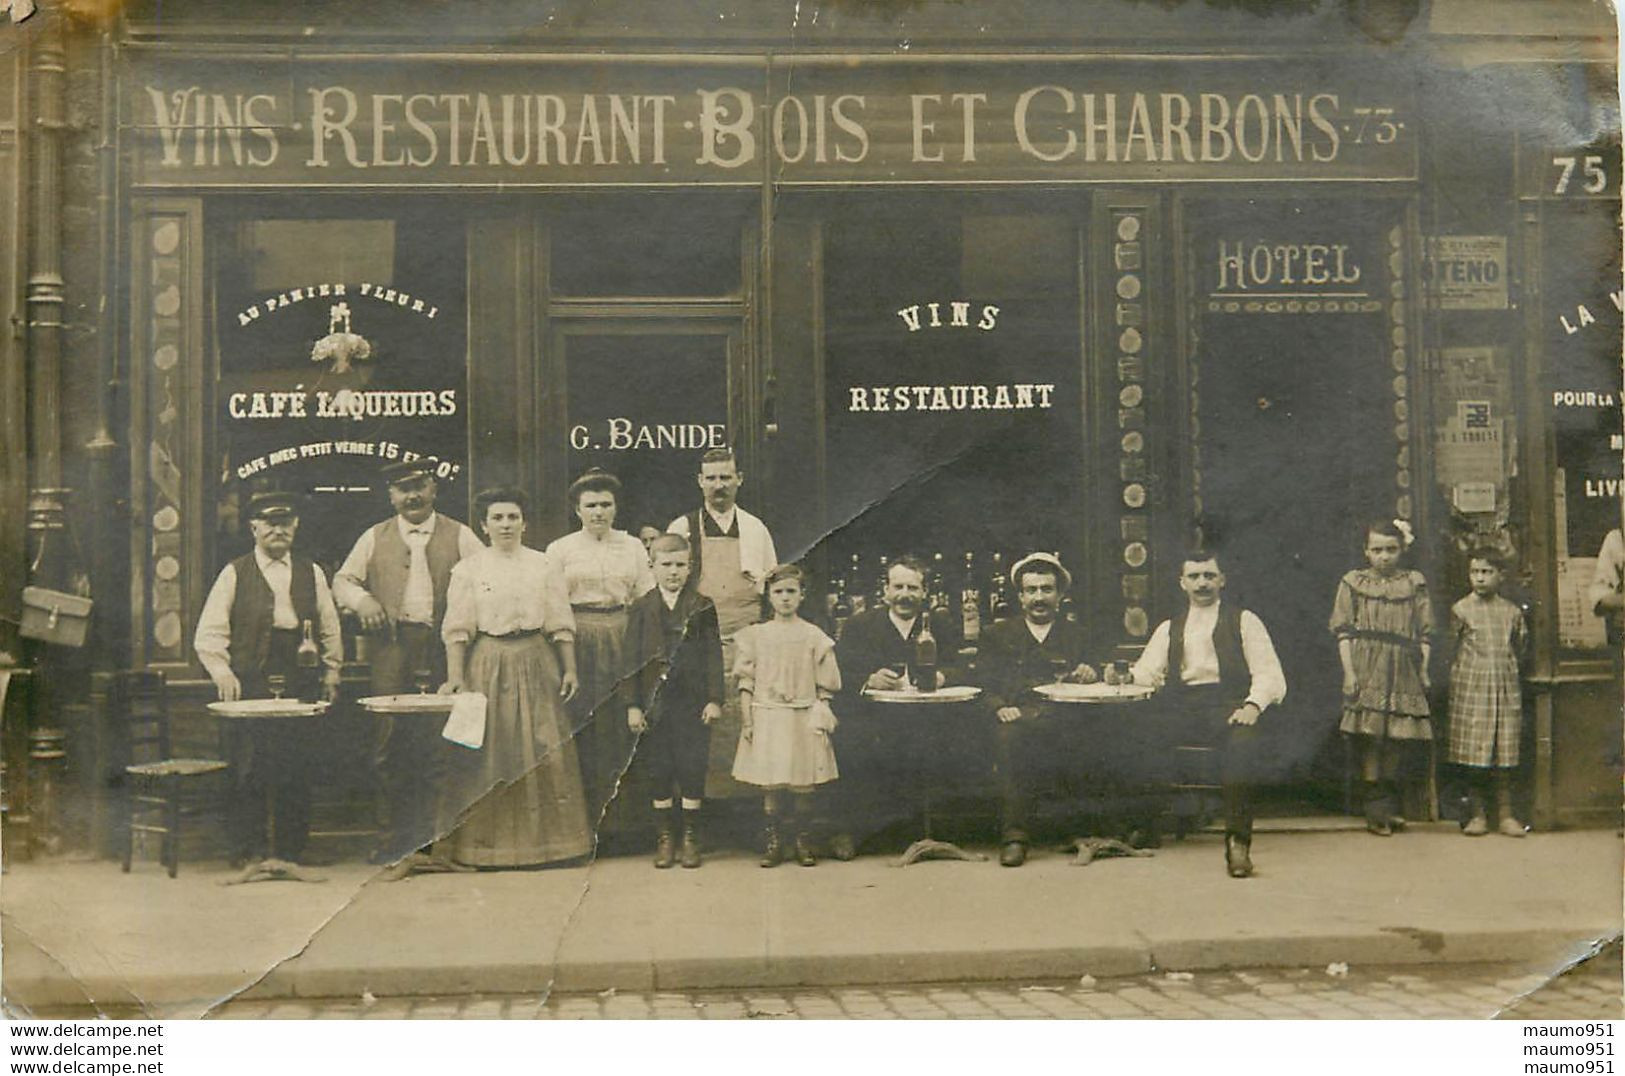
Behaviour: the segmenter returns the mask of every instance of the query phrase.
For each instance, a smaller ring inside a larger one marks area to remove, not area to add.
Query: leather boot
[[[770,819],[764,824],[763,853],[758,866],[769,868],[778,866],[784,860],[784,853],[776,821]]]
[[[657,842],[654,860],[654,866],[659,869],[669,869],[676,863],[672,814],[670,809],[656,810]]]
[[[683,820],[680,861],[682,868],[691,869],[700,867],[702,862],[698,828],[698,810],[684,810],[682,814]]]
[[[803,830],[796,833],[794,844],[794,854],[797,862],[800,866],[807,867],[815,866],[817,861],[812,849],[811,841],[808,833]]]

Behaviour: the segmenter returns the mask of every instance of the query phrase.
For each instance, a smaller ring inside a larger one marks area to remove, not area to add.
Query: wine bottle
[[[976,582],[976,571],[973,552],[966,552],[965,557],[965,568],[960,595],[960,602],[962,629],[962,637],[967,645],[974,644],[979,639],[981,623],[981,593]]]
[[[861,614],[867,607],[866,589],[864,585],[860,554],[854,553],[851,557],[851,563],[847,583],[847,591],[850,607],[850,615],[855,616]]]
[[[932,559],[932,576],[927,582],[929,589],[929,608],[932,613],[941,616],[949,615],[952,604],[952,596],[948,584],[944,553],[936,552]]]
[[[315,669],[319,663],[319,653],[314,637],[312,620],[304,619],[301,626],[302,636],[296,652],[295,664],[302,669]]]
[[[1005,572],[1002,553],[995,552],[992,557],[993,564],[989,590],[989,609],[995,622],[1008,618],[1011,612],[1010,585]]]
[[[930,629],[930,614],[922,611],[920,629],[915,644],[913,668],[914,678],[917,690],[923,692],[932,692],[936,690],[938,651],[936,640]]]
[[[838,640],[845,625],[853,613],[852,603],[848,594],[845,580],[841,580],[837,583],[831,619],[834,626],[835,634]]]
[[[879,560],[879,569],[873,593],[873,602],[875,607],[885,606],[885,600],[889,579],[889,558],[883,554]]]

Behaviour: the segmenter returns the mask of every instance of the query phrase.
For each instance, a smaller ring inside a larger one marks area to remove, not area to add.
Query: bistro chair
[[[130,670],[115,674],[110,707],[115,728],[123,730],[125,784],[123,872],[130,872],[136,835],[160,835],[160,859],[172,879],[178,875],[182,820],[205,809],[208,783],[200,779],[227,771],[229,764],[221,760],[172,757],[166,681],[162,671]]]

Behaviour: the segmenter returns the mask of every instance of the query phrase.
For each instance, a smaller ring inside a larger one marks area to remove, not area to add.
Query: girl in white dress
[[[735,675],[739,688],[742,731],[732,771],[735,780],[763,788],[765,820],[763,867],[777,866],[785,857],[778,826],[788,799],[793,806],[796,824],[794,856],[803,867],[816,865],[806,828],[814,786],[836,780],[838,773],[830,736],[836,719],[827,702],[842,686],[832,641],[823,631],[797,616],[804,596],[804,577],[800,567],[779,564],[765,578],[765,589],[774,614],[771,620],[743,628],[736,637]]]

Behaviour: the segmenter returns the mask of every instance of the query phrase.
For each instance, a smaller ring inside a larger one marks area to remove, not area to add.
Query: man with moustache
[[[214,684],[220,701],[272,697],[270,677],[281,676],[288,698],[333,701],[339,687],[342,659],[338,612],[321,568],[292,549],[299,522],[295,498],[288,493],[266,492],[251,496],[247,513],[255,548],[223,567],[205,602],[194,635],[194,651]],[[311,792],[309,782],[311,741],[264,721],[230,722],[228,753],[233,757],[232,858],[242,863],[259,857],[261,852],[285,863],[297,863],[308,836]],[[319,662],[314,668],[298,666],[297,653],[307,628],[319,649]],[[265,833],[267,793],[274,834]]]
[[[702,454],[696,479],[704,501],[701,507],[672,521],[667,529],[688,539],[692,553],[691,573],[699,592],[715,606],[722,641],[724,666],[728,681],[724,714],[711,738],[709,771],[713,783],[728,787],[723,778],[730,774],[741,725],[737,693],[733,688],[734,634],[760,619],[763,580],[778,562],[772,537],[761,520],[737,505],[737,496],[744,479],[731,448],[714,448]]]
[[[1190,550],[1183,557],[1179,585],[1188,599],[1187,609],[1171,620],[1160,623],[1132,668],[1133,683],[1158,688],[1158,700],[1164,704],[1163,718],[1177,733],[1176,742],[1211,745],[1219,754],[1225,817],[1225,848],[1227,872],[1236,879],[1252,875],[1250,853],[1253,825],[1251,782],[1258,778],[1259,720],[1265,710],[1282,702],[1287,691],[1284,675],[1267,629],[1256,615],[1235,603],[1220,602],[1225,579],[1216,555],[1206,550]]]
[[[333,590],[339,605],[355,614],[367,636],[371,695],[391,695],[418,690],[422,678],[437,686],[446,679],[445,652],[439,636],[452,566],[485,546],[470,528],[436,511],[435,459],[392,462],[381,469],[394,515],[363,532],[335,576]],[[372,855],[374,863],[403,863],[434,838],[433,821],[441,745],[438,722],[421,715],[377,716],[376,762],[384,781],[389,823]]]
[[[855,835],[873,831],[883,824],[889,807],[886,794],[898,785],[883,738],[887,719],[897,724],[901,715],[884,712],[861,695],[864,690],[898,691],[914,678],[915,647],[922,631],[928,596],[926,565],[912,555],[897,557],[888,568],[883,607],[866,610],[846,621],[835,650],[845,689],[836,700],[841,723],[833,735],[842,778],[833,786],[837,817],[829,853],[834,859],[851,860],[857,852]],[[930,618],[930,632],[936,639],[938,659],[934,687],[942,687],[957,681],[956,660],[962,644],[956,616]]]
[[[1053,751],[1057,730],[1033,688],[1041,684],[1057,682],[1091,683],[1099,676],[1083,659],[1088,647],[1081,626],[1058,616],[1061,599],[1072,583],[1070,574],[1052,553],[1030,553],[1012,567],[1010,575],[1023,615],[998,622],[984,631],[977,663],[985,700],[996,718],[996,759],[1002,800],[1000,865],[1019,868],[1027,858],[1031,786],[1037,777],[1054,769]]]

